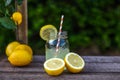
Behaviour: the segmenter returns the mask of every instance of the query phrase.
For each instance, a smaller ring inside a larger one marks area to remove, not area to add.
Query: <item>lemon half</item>
[[[47,59],[49,60],[45,61],[44,66],[45,71],[49,74],[48,75],[56,76],[61,74],[64,70],[65,64],[64,60],[63,60],[59,58],[50,58],[52,59]]]
[[[39,32],[41,38],[44,40],[55,39],[57,36],[57,28],[56,30],[55,26],[51,25],[47,25],[43,26],[40,30],[40,34]]]
[[[82,71],[83,67],[84,69],[85,63],[82,57],[80,56],[76,53],[71,52],[69,53],[65,56],[65,61],[67,70],[73,73],[77,73],[81,71]]]

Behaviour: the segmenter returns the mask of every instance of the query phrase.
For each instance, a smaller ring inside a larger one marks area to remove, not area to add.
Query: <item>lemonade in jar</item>
[[[64,31],[62,32],[61,33],[60,38],[60,42],[58,46],[60,46],[57,48],[59,48],[57,52],[56,51],[56,46],[58,42],[58,38],[54,39],[50,39],[46,42],[45,49],[46,56],[46,60],[51,58],[55,57],[59,58],[64,59],[65,55],[69,53],[69,43],[67,37],[68,39],[67,34],[67,33],[68,32]]]
[[[58,46],[59,46],[58,49],[57,53],[56,50],[56,46],[58,42],[58,36],[57,38],[58,34],[56,33],[58,33],[56,28],[54,27],[56,26],[50,25],[47,25],[43,26],[40,30],[40,37],[44,40],[46,41],[45,48],[45,54],[46,60],[52,58],[56,57],[64,59],[65,56],[68,52],[69,54],[69,45],[67,33],[66,31],[61,32],[60,37],[59,35],[60,39],[60,42]]]
[[[57,32],[57,29],[52,25],[46,25],[42,27],[40,31],[40,35],[42,39],[46,40],[45,48],[45,52],[46,60],[51,58],[55,58],[53,57],[64,59],[65,55],[69,53],[69,43],[67,39],[68,37],[67,36],[67,32],[66,31],[62,31],[62,27],[64,15],[62,15],[61,18],[60,27],[59,28],[59,32]]]

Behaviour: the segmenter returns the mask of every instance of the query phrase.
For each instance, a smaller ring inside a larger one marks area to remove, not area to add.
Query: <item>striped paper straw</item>
[[[64,16],[63,14],[61,17],[61,19],[60,26],[58,35],[58,39],[56,47],[56,55],[54,56],[57,56],[59,48],[60,40],[60,36],[62,31],[62,27]]]

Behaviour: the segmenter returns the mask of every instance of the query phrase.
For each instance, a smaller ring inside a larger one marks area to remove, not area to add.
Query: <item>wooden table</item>
[[[23,67],[14,67],[8,62],[7,58],[3,58],[0,62],[0,80],[120,80],[120,56],[82,56],[84,59],[86,63],[84,70],[80,73],[76,74],[69,73],[68,71],[64,71],[62,74],[62,75],[56,77],[47,75],[47,72],[46,74],[43,68],[43,64],[45,60],[44,56],[34,56],[33,61],[29,66]]]

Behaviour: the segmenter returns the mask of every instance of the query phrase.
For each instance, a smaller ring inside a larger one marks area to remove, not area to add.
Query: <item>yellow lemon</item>
[[[18,25],[22,23],[22,19],[21,19],[17,21],[15,21],[15,24]]]
[[[45,61],[44,66],[45,71],[49,74],[47,75],[57,76],[61,74],[64,70],[65,64],[64,60],[63,60],[59,58],[50,58],[52,59],[47,59],[49,60]]]
[[[24,50],[28,51],[32,56],[33,53],[32,48],[26,44],[21,44],[17,46],[14,50],[14,51],[17,50]]]
[[[55,26],[51,25],[47,25],[43,26],[40,30],[40,34],[39,32],[41,38],[44,40],[48,40],[50,38],[51,39],[55,39],[57,36],[57,28],[56,30]]]
[[[29,54],[28,51],[24,50],[17,50],[13,51],[13,52],[8,58],[9,61],[12,65],[17,66],[25,66],[31,63],[32,59],[32,55]]]
[[[22,14],[19,12],[14,12],[12,16],[12,18],[18,26],[20,24],[22,23]]]
[[[14,49],[19,45],[20,45],[20,43],[16,41],[12,41],[14,42],[9,43],[6,48],[6,55],[9,56],[10,56]]]
[[[81,71],[84,67],[85,66],[85,62],[84,62],[83,58],[76,53],[71,52],[69,53],[65,56],[65,62],[67,70],[73,73],[77,73]]]

